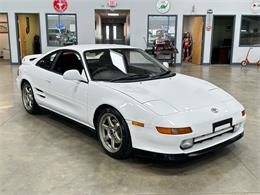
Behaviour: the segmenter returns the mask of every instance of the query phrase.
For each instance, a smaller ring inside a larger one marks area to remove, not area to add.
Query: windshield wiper
[[[123,80],[128,80],[139,79],[150,78],[150,75],[149,74],[137,75],[139,74],[135,74],[133,75],[129,75],[122,77],[116,78],[109,81],[112,82]]]
[[[154,79],[163,77],[168,75],[170,76],[174,76],[177,74],[169,70],[167,71],[156,75],[146,74],[141,75],[137,74],[129,75],[122,77],[116,78],[109,81],[112,82],[123,80],[127,80],[142,79],[149,78]]]
[[[167,75],[174,76],[177,74],[169,70],[167,71],[156,75],[152,78],[159,78]]]

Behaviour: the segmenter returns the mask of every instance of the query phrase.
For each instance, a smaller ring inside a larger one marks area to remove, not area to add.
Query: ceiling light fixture
[[[109,13],[106,15],[111,16],[119,16],[119,13]]]

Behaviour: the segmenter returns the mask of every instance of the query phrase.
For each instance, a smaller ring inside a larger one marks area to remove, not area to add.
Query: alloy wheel
[[[33,108],[34,101],[33,92],[31,86],[27,84],[26,83],[23,87],[22,91],[23,93],[22,92],[23,98],[23,103],[27,111],[28,110],[32,110]]]
[[[122,133],[122,128],[116,116],[111,113],[106,113],[101,117],[99,125],[99,131],[100,139],[103,145],[106,149],[107,150],[112,153],[115,153],[119,151],[122,145],[123,134]]]

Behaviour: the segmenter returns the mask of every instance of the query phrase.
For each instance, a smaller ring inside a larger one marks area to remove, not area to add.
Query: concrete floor
[[[246,127],[245,138],[221,150],[190,161],[181,163],[165,162],[136,158],[132,158],[122,161],[113,159],[104,154],[97,141],[95,134],[91,133],[85,128],[48,112],[35,116],[27,114],[23,108],[15,82],[17,66],[10,66],[0,62],[0,194],[67,194],[79,195],[84,194],[110,195],[129,194],[178,194],[182,195],[195,194],[212,195],[227,194],[260,194],[260,103],[260,70],[253,66],[243,70],[238,66],[187,66],[172,68],[176,71],[180,72],[207,80],[221,87],[233,95],[246,107],[248,118]]]

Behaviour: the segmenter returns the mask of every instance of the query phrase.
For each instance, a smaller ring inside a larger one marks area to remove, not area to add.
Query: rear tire
[[[132,147],[130,134],[129,131],[128,126],[122,115],[116,110],[112,108],[108,107],[103,110],[99,114],[96,126],[99,140],[105,152],[110,156],[117,159],[124,159],[129,157],[132,151]]]
[[[24,82],[22,85],[22,99],[23,105],[26,111],[31,114],[35,114],[39,112],[40,108],[36,102],[34,96],[33,90],[31,86],[28,82]]]
[[[257,66],[260,66],[260,59],[257,63]]]

